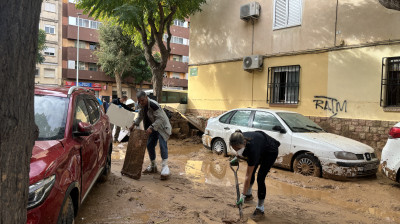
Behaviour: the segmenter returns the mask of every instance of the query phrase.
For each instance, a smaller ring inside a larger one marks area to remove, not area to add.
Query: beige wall
[[[268,70],[266,66],[262,72],[249,73],[242,70],[242,62],[230,62],[209,65],[193,66],[198,68],[198,76],[189,76],[188,99],[189,97],[188,109],[207,110],[227,110],[244,107],[259,107],[268,108],[267,99]],[[322,110],[315,110],[315,106],[313,99],[315,95],[327,95],[328,57],[327,53],[296,56],[280,57],[265,59],[263,63],[269,67],[279,66],[296,65],[301,65],[300,78],[300,102],[295,108],[291,107],[274,107],[274,109],[283,109],[296,111],[311,116],[327,116],[327,112]]]
[[[62,25],[61,21],[62,11],[62,2],[55,0],[50,0],[46,1],[43,1],[41,11],[39,24],[39,28],[45,30],[45,25],[55,26],[55,34],[46,34],[46,41],[45,45],[48,47],[55,48],[55,56],[45,56],[45,61],[41,64],[37,64],[36,67],[39,71],[39,76],[35,76],[35,83],[39,84],[60,85],[62,84]],[[55,4],[55,12],[50,12],[45,10],[45,3],[50,3]],[[54,77],[45,77],[45,71],[47,69],[54,70]]]
[[[252,23],[239,20],[240,6],[250,2],[243,0],[222,0],[214,1],[210,0],[202,7],[203,11],[191,16],[190,49],[190,64],[211,63],[217,61],[239,59],[252,54],[270,55],[319,49],[326,49],[334,47],[335,41],[338,47],[344,39],[344,46],[352,45],[365,44],[377,41],[384,41],[400,39],[400,29],[395,28],[400,26],[400,12],[387,9],[380,5],[377,0],[339,0],[338,8],[337,35],[335,35],[336,13],[336,0],[302,0],[302,25],[273,31],[273,1],[259,1],[261,6],[261,15],[254,25],[254,44],[252,53]]]

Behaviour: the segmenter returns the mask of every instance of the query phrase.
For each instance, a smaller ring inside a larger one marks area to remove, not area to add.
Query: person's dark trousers
[[[257,177],[258,193],[258,199],[262,200],[265,199],[266,195],[266,190],[265,179],[267,175],[274,163],[278,155],[278,152],[268,152],[263,155],[263,158],[260,159],[260,164],[255,166],[254,170],[252,175],[250,184],[253,185],[255,180],[255,174],[258,167],[260,167],[258,171]]]
[[[116,127],[116,131],[114,137],[114,141],[118,141],[118,137],[120,133],[120,127],[113,124],[111,124],[111,130],[113,130],[115,125]]]
[[[158,141],[160,142],[160,146],[161,156],[163,160],[166,159],[168,159],[168,152],[167,141],[165,141],[161,135],[157,131],[153,131],[149,136],[147,143],[147,148],[150,159],[151,160],[155,160],[156,158],[155,148],[157,144],[157,140]]]

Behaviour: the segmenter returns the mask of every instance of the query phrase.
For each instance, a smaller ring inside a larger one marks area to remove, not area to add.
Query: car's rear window
[[[38,127],[39,131],[39,136],[37,140],[52,140],[61,139],[64,137],[66,121],[67,114],[69,101],[67,98],[52,96],[35,95],[34,100],[34,114],[35,122]]]

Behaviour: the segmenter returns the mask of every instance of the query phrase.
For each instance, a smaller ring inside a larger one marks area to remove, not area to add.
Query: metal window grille
[[[269,68],[268,77],[267,103],[276,104],[298,104],[299,100],[299,87],[300,67],[301,66],[297,65],[290,66],[274,67]]]
[[[391,58],[383,58],[382,63],[382,69],[381,90],[381,94],[380,105],[383,107],[400,107],[400,57],[395,57]]]

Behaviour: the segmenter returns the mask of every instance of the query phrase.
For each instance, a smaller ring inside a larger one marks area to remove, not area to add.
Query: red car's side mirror
[[[89,136],[91,133],[90,124],[85,122],[79,122],[78,125],[78,131],[74,131],[76,132],[72,133],[76,136]]]

